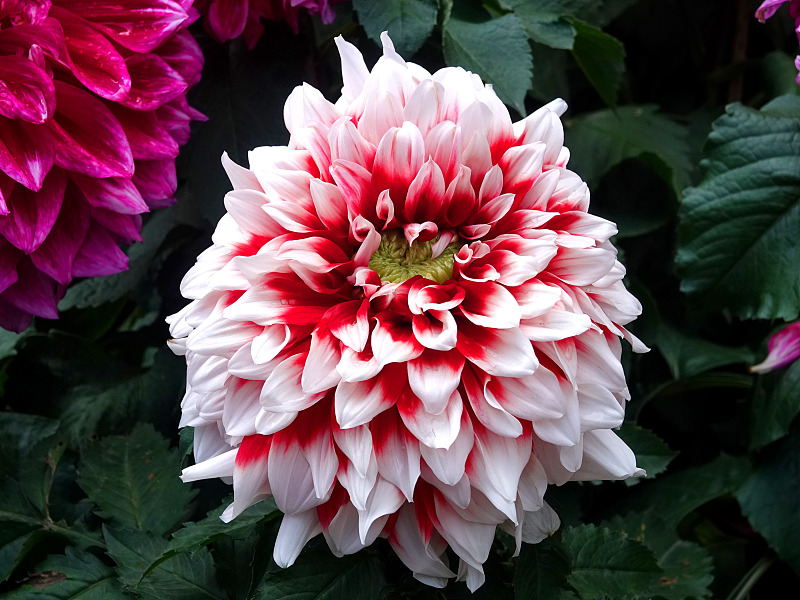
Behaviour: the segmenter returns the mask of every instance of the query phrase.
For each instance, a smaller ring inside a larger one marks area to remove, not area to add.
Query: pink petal
[[[2,294],[0,294],[0,327],[7,330],[17,333],[21,333],[31,324],[33,317],[30,313],[19,309],[3,300]]]
[[[126,98],[120,99],[120,104],[136,110],[153,110],[185,92],[188,86],[187,82],[167,62],[157,55],[153,54],[134,54],[126,59],[126,64],[131,80],[130,90]]]
[[[46,127],[31,124],[19,119],[11,120],[0,117],[0,170],[13,179],[31,190],[39,190],[42,186],[44,180],[54,163],[54,154],[52,141]]]
[[[65,284],[69,283],[72,278],[73,263],[77,254],[83,243],[90,221],[88,208],[80,197],[69,194],[65,197],[57,220],[50,233],[39,248],[31,254],[31,260],[38,269],[60,283]]]
[[[5,239],[18,248],[28,254],[39,248],[50,233],[61,209],[67,181],[63,171],[57,169],[52,172],[39,192],[33,192],[21,186],[16,186],[10,196],[5,199],[10,213],[6,216],[0,216],[0,232]]]
[[[133,180],[141,195],[151,209],[163,208],[174,203],[174,194],[177,187],[177,177],[174,160],[137,160]]]
[[[16,267],[23,254],[1,237],[0,238],[0,294],[11,285],[18,280],[17,268]]]
[[[179,150],[178,145],[166,129],[162,127],[153,111],[136,111],[113,104],[110,109],[122,127],[131,148],[133,158],[149,160],[158,159],[171,159],[177,157]]]
[[[783,367],[791,363],[800,356],[800,323],[794,323],[785,327],[772,336],[768,343],[768,354],[764,361],[756,365],[750,367],[750,372],[765,373]]]
[[[103,35],[83,19],[58,6],[53,6],[50,11],[50,16],[55,17],[63,27],[67,53],[72,71],[76,78],[88,88],[107,100],[119,101],[126,98],[131,89],[131,77],[123,57]],[[62,102],[60,97],[58,103],[59,109]],[[61,94],[57,87],[56,92]]]
[[[133,215],[148,212],[149,208],[142,198],[138,190],[131,180],[126,178],[113,177],[100,179],[72,173],[69,178],[82,192],[89,203],[93,206],[106,209],[117,213]]]
[[[55,281],[35,268],[31,262],[23,259],[17,265],[18,280],[2,293],[2,300],[8,303],[17,309],[33,315],[48,319],[54,319],[58,318],[57,302],[63,295],[66,288],[62,286],[58,286]],[[20,323],[25,319],[19,318],[11,320]]]
[[[150,52],[166,41],[186,20],[188,15],[178,2],[171,0],[128,0],[123,4],[105,0],[66,0],[58,3],[89,22],[102,31],[114,41],[135,52],[142,53]]]
[[[32,61],[23,57],[22,56],[0,56],[0,114],[10,119],[20,119],[37,124],[42,124],[53,115],[56,98],[51,76]]]
[[[116,273],[127,269],[128,263],[128,257],[121,251],[113,237],[102,227],[92,224],[87,233],[83,244],[73,264],[73,277],[92,277]]]
[[[130,177],[133,173],[133,160],[130,147],[121,125],[105,105],[91,95],[77,88],[59,81],[54,81],[57,97],[57,106],[55,117],[46,124],[56,143],[55,161],[58,166],[93,177]]]
[[[142,220],[140,215],[130,215],[124,214],[98,207],[91,207],[91,218],[100,225],[117,237],[119,242],[123,244],[130,244],[141,240],[141,233]]]
[[[244,30],[248,13],[248,0],[212,0],[205,23],[213,37],[218,41],[223,42],[238,37]]]

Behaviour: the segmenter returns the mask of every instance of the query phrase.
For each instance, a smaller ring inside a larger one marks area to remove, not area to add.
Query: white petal
[[[289,515],[284,515],[274,546],[273,558],[277,565],[285,569],[293,564],[308,541],[322,531],[316,509],[311,509],[306,511]]]

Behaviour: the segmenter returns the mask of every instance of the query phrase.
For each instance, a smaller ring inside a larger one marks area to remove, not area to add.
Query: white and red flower
[[[586,184],[568,168],[560,118],[567,105],[558,99],[514,125],[500,99],[477,76],[457,67],[431,73],[400,58],[384,33],[384,53],[370,73],[356,47],[338,38],[344,82],[341,99],[332,104],[308,84],[295,89],[285,104],[285,120],[291,136],[288,146],[255,148],[247,170],[222,157],[234,188],[224,199],[228,213],[221,219],[210,247],[182,281],[182,293],[193,302],[170,318],[173,350],[186,356],[189,371],[181,425],[195,427],[195,465],[184,470],[184,481],[231,476],[235,499],[222,518],[231,519],[258,500],[271,496],[285,514],[275,547],[276,563],[291,565],[307,541],[321,531],[335,555],[354,553],[382,535],[419,580],[439,587],[456,576],[474,589],[484,583],[483,567],[498,526],[522,542],[538,542],[558,528],[559,518],[542,499],[547,485],[577,480],[620,479],[639,474],[632,451],[611,431],[622,423],[628,391],[620,361],[622,337],[638,351],[647,349],[623,327],[640,313],[640,304],[621,283],[625,271],[608,239],[617,232],[613,223],[587,213],[589,194]],[[448,545],[461,560],[450,566],[444,551]]]

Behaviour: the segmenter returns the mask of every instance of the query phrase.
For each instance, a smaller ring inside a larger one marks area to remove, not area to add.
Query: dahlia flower
[[[759,7],[755,14],[756,18],[762,23],[774,15],[781,5],[788,1],[789,5],[788,9],[791,17],[795,20],[796,32],[800,42],[800,0],[765,0]],[[800,71],[800,55],[795,58],[795,67]],[[800,73],[796,77],[797,84],[800,85]]]
[[[620,479],[641,474],[631,450],[611,430],[622,423],[628,391],[620,361],[622,337],[640,352],[647,349],[623,327],[640,313],[640,304],[621,283],[625,271],[608,239],[617,232],[613,223],[587,213],[590,195],[584,182],[568,168],[560,117],[567,105],[558,99],[515,124],[493,90],[473,74],[456,67],[432,73],[399,57],[385,33],[383,55],[370,73],[356,47],[337,38],[344,70],[342,96],[334,105],[308,84],[295,89],[285,104],[285,121],[291,137],[287,147],[259,147],[249,154],[250,170],[222,157],[234,189],[225,198],[227,213],[219,222],[212,243],[182,281],[181,291],[192,303],[170,318],[173,350],[186,356],[188,371],[181,425],[194,427],[196,464],[183,471],[184,481],[218,477],[231,478],[235,498],[222,517],[229,521],[258,500],[272,496],[284,515],[273,555],[278,565],[292,565],[307,540],[321,532],[335,555],[352,554],[383,535],[418,580],[440,587],[456,576],[474,590],[484,582],[483,568],[498,526],[520,542],[539,542],[559,527],[558,515],[542,500],[547,485],[579,480]],[[447,563],[447,546],[460,558],[457,567]]]
[[[768,342],[768,354],[764,361],[756,365],[750,367],[750,372],[765,373],[783,367],[793,362],[800,357],[800,322],[796,322],[785,327],[773,335]]]
[[[202,63],[201,51],[185,28],[193,19],[191,1],[159,0],[16,0],[0,4],[0,327],[21,332],[34,316],[57,318],[57,303],[73,278],[111,274],[127,268],[127,258],[118,245],[140,239],[141,213],[170,204],[176,187],[174,159],[189,134],[189,120],[201,117],[186,104],[185,91],[199,80]]]
[[[300,9],[304,9],[309,15],[319,15],[324,24],[332,23],[336,16],[332,6],[345,0],[201,0],[196,3],[197,7],[204,16],[204,27],[215,40],[222,42],[235,38],[243,34],[249,49],[255,47],[263,32],[262,18],[274,21],[285,21],[297,34],[299,23]]]

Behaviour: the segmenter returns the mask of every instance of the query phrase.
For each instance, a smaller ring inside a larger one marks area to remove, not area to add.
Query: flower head
[[[768,343],[768,354],[764,361],[756,365],[750,367],[750,372],[761,373],[765,373],[785,366],[796,360],[800,355],[800,322],[796,322],[783,328],[772,336]]]
[[[221,42],[233,39],[243,34],[247,45],[252,49],[257,43],[263,32],[262,18],[274,21],[285,21],[297,34],[299,26],[299,19],[302,9],[311,15],[319,15],[323,23],[328,24],[333,22],[336,16],[332,6],[344,0],[200,0],[196,4],[204,16],[204,26],[213,38]]]
[[[222,158],[233,185],[210,247],[182,281],[182,293],[193,302],[170,318],[173,350],[186,356],[189,371],[181,425],[195,427],[195,465],[184,470],[184,480],[232,476],[235,498],[222,517],[230,520],[256,501],[271,496],[285,514],[275,547],[276,563],[290,566],[308,539],[322,532],[335,555],[350,554],[383,535],[419,580],[440,586],[458,574],[473,590],[483,582],[483,567],[498,526],[522,541],[537,542],[556,530],[560,520],[542,498],[547,486],[573,480],[620,479],[639,474],[632,451],[610,430],[621,425],[628,393],[620,359],[622,337],[640,351],[646,348],[623,327],[640,313],[640,304],[622,285],[624,271],[608,238],[617,232],[613,223],[588,214],[589,190],[568,168],[560,116],[567,106],[558,99],[515,125],[490,86],[462,68],[445,68],[433,74],[400,58],[384,33],[384,54],[370,73],[356,47],[338,38],[345,87],[334,105],[308,84],[295,89],[286,102],[285,121],[291,135],[288,147],[263,147],[250,152],[250,170]],[[453,569],[444,553],[448,544],[461,560]]]
[[[56,319],[58,302],[72,278],[111,274],[126,269],[128,260],[118,245],[139,240],[140,214],[171,203],[176,185],[174,160],[179,146],[188,140],[190,120],[202,117],[187,105],[184,92],[199,80],[202,63],[201,51],[185,28],[194,19],[190,0],[120,0],[17,0],[0,5],[0,327],[19,331],[27,327],[33,315]]]

